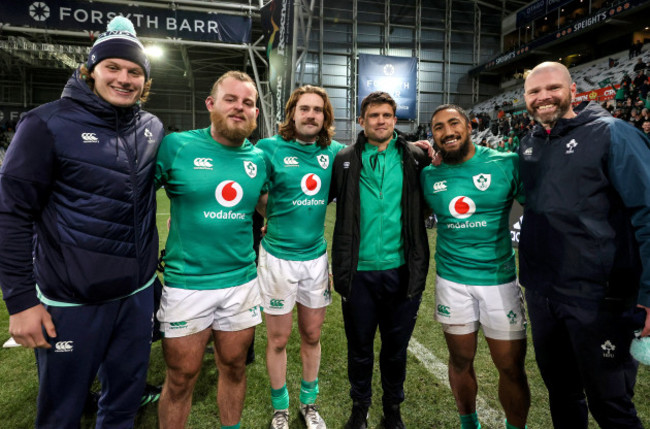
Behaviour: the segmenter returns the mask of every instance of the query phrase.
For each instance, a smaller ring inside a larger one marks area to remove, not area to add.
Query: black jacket
[[[330,200],[336,198],[337,209],[332,245],[332,269],[335,290],[345,299],[349,296],[353,279],[358,265],[360,239],[360,195],[359,186],[362,167],[361,155],[367,140],[363,131],[359,135],[356,142],[339,152],[334,161],[330,191]],[[431,161],[421,149],[407,143],[402,137],[398,137],[396,144],[402,155],[403,174],[402,211],[403,239],[406,263],[408,270],[408,287],[405,292],[407,297],[413,297],[424,290],[429,263],[429,249],[424,220],[425,205],[420,187],[420,173]]]
[[[559,301],[580,305],[609,303],[621,306],[650,305],[650,174],[650,151],[648,140],[636,129],[612,116],[592,101],[576,118],[559,120],[549,135],[539,124],[520,146],[520,171],[526,195],[520,245],[520,282],[525,288]]]

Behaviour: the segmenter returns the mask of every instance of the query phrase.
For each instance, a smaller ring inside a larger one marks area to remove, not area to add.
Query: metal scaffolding
[[[409,123],[401,121],[399,126],[417,127],[418,123],[427,123],[431,113],[438,104],[453,102],[467,108],[481,100],[479,78],[467,76],[466,70],[481,64],[481,50],[498,51],[500,39],[497,26],[505,3],[489,4],[482,0],[382,0],[289,0],[294,4],[291,89],[307,83],[322,86],[331,93],[339,141],[351,141],[355,138],[358,112],[358,57],[360,52],[378,55],[413,56],[417,58],[416,120]],[[164,43],[178,53],[178,59],[166,59],[164,64],[156,65],[158,76],[162,74],[164,83],[173,82],[171,86],[157,87],[156,96],[150,103],[150,110],[184,117],[191,116],[191,126],[197,127],[197,115],[203,121],[206,115],[200,108],[200,93],[205,90],[207,78],[217,78],[222,64],[251,71],[258,89],[261,111],[259,132],[262,137],[273,136],[275,129],[273,97],[270,90],[265,40],[257,36],[253,43],[236,44],[143,38],[144,43]],[[85,60],[89,48],[54,43],[38,44],[20,37],[0,39],[0,59],[10,56],[28,68],[33,64],[47,62],[51,68],[69,68]],[[158,3],[158,7],[174,7],[180,9],[228,13],[248,16],[255,20],[260,19],[260,9],[268,0],[250,0],[239,3],[202,0],[166,0]],[[49,30],[41,37],[51,41],[89,37],[87,32]],[[40,29],[13,28],[5,25],[1,28],[7,34],[45,31]],[[101,0],[103,2],[152,6],[147,0]],[[484,28],[486,16],[493,27],[487,38]],[[20,85],[30,85],[30,79],[24,76]],[[154,104],[164,99],[168,106]]]

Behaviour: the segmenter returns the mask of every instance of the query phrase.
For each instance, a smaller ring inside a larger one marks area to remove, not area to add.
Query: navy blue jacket
[[[14,314],[38,304],[36,284],[46,299],[60,302],[80,304],[101,302],[126,296],[149,282],[155,273],[158,248],[155,196],[153,182],[156,153],[164,132],[161,122],[155,116],[143,111],[137,106],[130,108],[116,108],[95,95],[75,72],[66,85],[61,99],[41,106],[28,112],[20,121],[0,171],[0,284],[9,313]]]
[[[520,260],[520,281],[523,286],[544,296],[564,302],[582,305],[601,305],[606,301],[624,309],[638,303],[650,307],[650,142],[641,132],[623,121],[614,118],[597,104],[592,102],[573,119],[559,119],[549,135],[539,124],[522,142],[520,148],[520,170],[526,196],[519,252]]]

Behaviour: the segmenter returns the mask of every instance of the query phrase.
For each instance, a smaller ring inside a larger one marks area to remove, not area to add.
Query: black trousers
[[[408,274],[404,266],[396,269],[377,271],[359,271],[355,276],[350,295],[347,300],[343,300],[342,306],[348,349],[348,375],[351,386],[350,395],[354,402],[369,406],[371,402],[372,392],[371,387],[374,359],[374,338],[378,327],[381,336],[380,367],[384,408],[404,401],[404,383],[406,372],[407,347],[414,328],[421,299],[421,293],[409,299],[406,294]]]
[[[536,358],[542,376],[549,393],[550,407],[553,424],[556,429],[586,429],[588,425],[588,408],[602,429],[614,429],[643,428],[632,401],[638,364],[628,352],[634,333],[624,312],[595,306],[584,307],[556,302],[531,291],[525,291],[531,325]]]

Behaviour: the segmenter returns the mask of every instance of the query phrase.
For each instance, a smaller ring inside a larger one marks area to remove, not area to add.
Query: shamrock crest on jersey
[[[252,178],[255,178],[257,174],[257,165],[251,161],[243,161],[244,167],[244,169],[248,176]]]
[[[491,183],[491,174],[480,173],[480,174],[473,176],[473,180],[474,184],[478,190],[482,191],[486,191],[489,187]]]
[[[326,154],[321,154],[316,157],[320,165],[323,169],[327,169],[329,165],[329,156]]]

